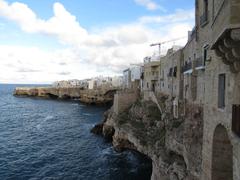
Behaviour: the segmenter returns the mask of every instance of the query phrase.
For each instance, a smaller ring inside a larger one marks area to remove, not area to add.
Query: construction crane
[[[180,38],[173,39],[166,41],[158,43],[155,43],[150,45],[151,47],[156,46],[160,47],[159,48],[159,58],[161,55],[161,45],[164,44],[171,42],[177,41],[183,39],[187,37],[185,35],[184,37],[180,37]]]

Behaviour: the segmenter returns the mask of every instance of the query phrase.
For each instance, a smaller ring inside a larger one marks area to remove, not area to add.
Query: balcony
[[[208,16],[209,12],[207,10],[206,13],[205,11],[201,17],[200,15],[200,23],[201,27],[204,27],[208,22]]]
[[[160,78],[159,77],[158,75],[151,75],[151,81],[156,81]]]
[[[211,49],[214,50],[216,54],[223,63],[229,66],[232,73],[239,73],[240,71],[240,18],[239,14],[240,8],[240,1],[238,0],[230,0],[226,1],[226,0],[221,3],[217,9],[213,12],[213,20],[211,25],[212,29],[212,37],[213,41]],[[216,0],[215,5],[217,5],[218,4]]]
[[[182,72],[185,74],[193,72],[192,71],[192,62],[190,62],[186,63],[182,68]]]
[[[201,69],[205,69],[205,63],[203,57],[200,57],[196,59],[195,62],[195,69],[197,70]]]

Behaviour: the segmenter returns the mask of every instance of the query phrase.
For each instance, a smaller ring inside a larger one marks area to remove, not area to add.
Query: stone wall
[[[230,11],[230,8],[234,6],[240,8],[240,4],[235,3],[235,0],[223,0],[219,1],[208,1],[208,20],[204,26],[197,25],[198,31],[197,52],[200,53],[205,44],[209,44],[210,48],[208,50],[208,61],[206,63],[205,70],[203,74],[204,86],[202,95],[203,99],[204,109],[203,145],[202,156],[202,180],[212,180],[223,179],[240,180],[240,138],[232,132],[232,108],[233,104],[240,104],[240,74],[235,72],[231,71],[231,63],[227,62],[225,58],[229,56],[231,53],[223,57],[219,57],[215,54],[220,52],[212,50],[217,48],[216,42],[221,43],[231,41],[228,36],[229,28],[233,27],[239,27],[240,22],[238,18],[234,18],[236,22],[229,20],[233,17],[236,17],[236,11]],[[219,108],[218,103],[219,97],[222,96],[218,93],[219,87],[219,75],[224,73],[226,78],[225,85],[225,92],[224,96],[225,100],[225,105]],[[198,0],[198,11],[199,16],[195,19],[199,20],[201,15],[203,14],[203,1]],[[231,56],[230,61],[234,61],[234,56]],[[222,43],[221,47],[224,48]],[[224,50],[228,50],[226,47]]]
[[[114,96],[114,100],[113,109],[114,113],[118,114],[122,112],[131,106],[139,97],[139,93],[138,91],[128,90],[124,90],[122,91],[118,91]]]

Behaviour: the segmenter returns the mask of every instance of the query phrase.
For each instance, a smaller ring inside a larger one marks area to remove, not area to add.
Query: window
[[[173,76],[176,77],[177,77],[177,66],[174,67]]]
[[[173,73],[173,69],[171,67],[169,70],[169,77],[172,77]]]
[[[200,24],[203,28],[208,22],[208,0],[203,0],[203,13],[201,17],[200,18]]]
[[[208,56],[208,51],[209,45],[205,45],[203,48],[203,64],[205,67],[206,63]]]
[[[240,137],[240,106],[239,104],[237,105],[233,105],[232,110],[232,131]]]
[[[204,1],[204,5],[203,7],[204,9],[203,8],[204,13],[207,13],[208,11],[208,0],[202,0]]]
[[[226,81],[225,83],[226,79],[225,74],[221,74],[219,75],[218,86],[218,107],[220,108],[224,108],[225,106],[225,87]]]

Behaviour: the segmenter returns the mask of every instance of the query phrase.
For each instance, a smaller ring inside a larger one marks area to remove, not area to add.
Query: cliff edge
[[[112,140],[114,148],[118,151],[122,151],[126,149],[132,149],[148,156],[152,161],[152,180],[191,180],[200,179],[201,164],[202,134],[202,108],[192,105],[185,110],[188,111],[184,117],[174,118],[170,104],[171,100],[162,96],[160,99],[160,105],[163,109],[161,114],[157,104],[149,100],[144,100],[143,97],[138,99],[127,108],[124,111],[116,113],[114,106],[107,112],[106,111],[104,120],[101,124],[94,127],[92,131],[101,134],[105,137]]]

